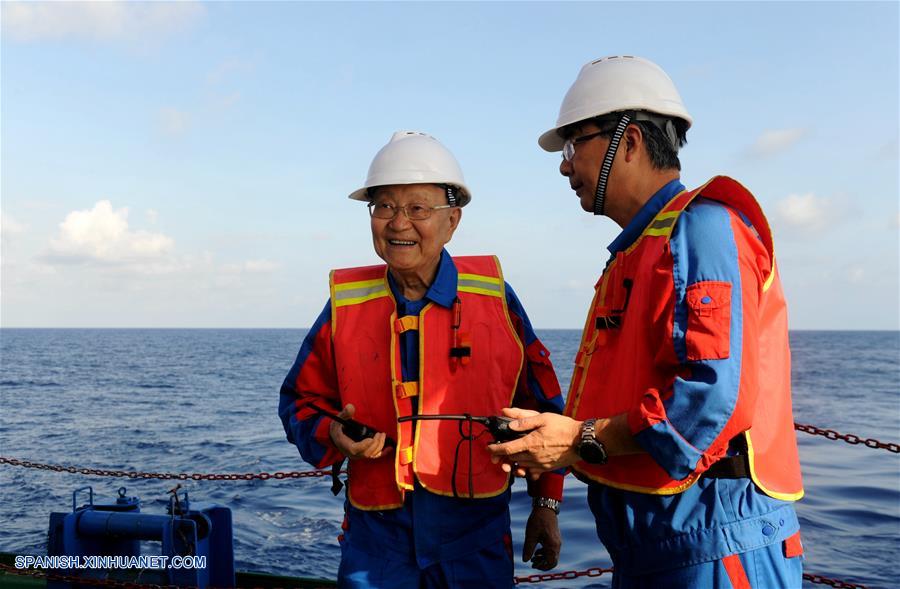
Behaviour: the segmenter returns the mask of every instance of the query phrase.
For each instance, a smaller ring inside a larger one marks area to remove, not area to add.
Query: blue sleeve
[[[327,435],[329,419],[321,416],[308,407],[314,401],[325,408],[340,410],[340,405],[330,350],[322,342],[330,343],[331,306],[329,301],[305,337],[292,367],[281,385],[279,403],[279,414],[288,441],[296,445],[303,459],[317,468],[328,466],[341,457]]]
[[[630,415],[629,421],[636,440],[673,479],[681,480],[698,470],[704,470],[724,452],[720,435],[733,417],[738,405],[741,376],[743,325],[744,320],[740,260],[730,212],[721,204],[699,199],[680,215],[670,240],[674,296],[674,315],[671,338],[680,368],[669,394],[647,395],[641,409],[642,416]]]
[[[511,318],[525,349],[525,362],[522,379],[516,397],[516,406],[532,408],[542,412],[562,413],[564,405],[558,381],[550,359],[550,352],[537,337],[521,303],[508,282],[505,286],[507,305]]]

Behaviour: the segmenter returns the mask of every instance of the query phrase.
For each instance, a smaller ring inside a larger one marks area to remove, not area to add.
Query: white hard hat
[[[543,149],[550,152],[562,150],[564,141],[558,130],[568,125],[618,111],[637,110],[683,119],[689,128],[693,120],[686,109],[678,92],[669,76],[656,64],[644,58],[629,56],[613,56],[599,59],[585,64],[563,100],[555,127],[542,134],[537,142]]]
[[[465,183],[462,171],[456,159],[442,144],[433,137],[425,133],[414,131],[399,131],[394,133],[389,142],[376,154],[369,167],[366,181],[363,187],[351,193],[348,198],[364,201],[368,199],[368,190],[378,186],[427,183],[453,186],[458,189],[458,206],[463,207],[471,200],[471,194]]]

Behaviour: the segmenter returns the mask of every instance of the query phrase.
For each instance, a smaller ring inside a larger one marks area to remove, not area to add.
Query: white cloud
[[[197,2],[127,2],[120,0],[97,2],[29,2],[8,0],[2,3],[2,32],[7,39],[23,42],[65,40],[114,41],[124,40],[130,42],[155,39],[185,30],[205,15],[205,7]]]
[[[775,204],[776,218],[785,225],[793,229],[808,230],[816,230],[824,228],[827,221],[830,204],[828,200],[816,196],[812,193],[792,194],[782,199]]]
[[[173,108],[166,107],[159,110],[158,118],[161,131],[166,135],[174,137],[181,135],[189,128],[191,121],[191,117],[190,113]]]
[[[154,224],[157,222],[159,216],[157,211],[153,209],[149,209],[145,211],[145,215],[149,223]]]
[[[879,150],[878,154],[881,158],[886,159],[895,163],[900,157],[900,141],[894,139],[884,144]]]
[[[11,236],[24,233],[27,228],[26,226],[20,223],[11,216],[0,211],[0,234],[5,239]]]
[[[859,284],[864,282],[865,276],[865,269],[860,266],[851,266],[846,273],[848,279],[850,283]]]
[[[110,200],[100,200],[91,210],[72,211],[59,226],[59,235],[51,241],[51,254],[45,258],[52,262],[92,262],[110,264],[137,262],[141,264],[160,262],[170,253],[174,245],[173,239],[165,235],[141,230],[133,231],[128,228],[128,208],[113,210]]]
[[[263,259],[251,260],[238,263],[228,264],[222,265],[219,269],[219,273],[227,275],[258,274],[269,273],[281,267],[279,263]]]
[[[756,157],[769,157],[786,150],[808,134],[808,130],[804,128],[791,128],[787,129],[767,130],[763,132],[749,149],[749,155]]]
[[[272,272],[280,267],[279,263],[263,259],[258,260],[250,260],[244,263],[244,270],[248,272],[261,273]]]
[[[233,92],[233,93],[220,97],[216,99],[214,105],[217,110],[227,110],[231,108],[241,100],[241,92]]]

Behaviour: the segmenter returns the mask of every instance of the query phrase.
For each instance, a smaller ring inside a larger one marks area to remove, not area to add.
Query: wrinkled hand
[[[536,479],[542,472],[574,464],[580,459],[576,452],[576,446],[580,440],[581,422],[556,413],[539,413],[535,411],[512,408],[503,408],[503,414],[516,420],[510,423],[510,428],[517,431],[532,431],[522,438],[501,444],[488,445],[494,463],[501,462],[504,472],[512,472],[514,468],[518,476],[523,476],[527,473],[530,478]]]
[[[532,510],[526,525],[522,556],[523,562],[531,561],[533,568],[544,571],[552,569],[557,565],[562,542],[559,530],[557,515],[553,510],[545,507],[537,507]]]
[[[332,420],[329,431],[330,436],[338,450],[350,459],[373,459],[386,455],[394,449],[390,447],[385,447],[386,433],[378,432],[371,438],[356,442],[344,434],[342,424]],[[338,415],[346,419],[352,419],[355,413],[355,407],[351,404],[347,404]]]

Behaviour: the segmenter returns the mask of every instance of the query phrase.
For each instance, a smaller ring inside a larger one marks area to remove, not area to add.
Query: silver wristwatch
[[[558,500],[546,497],[534,497],[532,503],[533,508],[539,507],[543,507],[548,508],[552,510],[558,515],[560,511],[560,506],[561,502]]]

